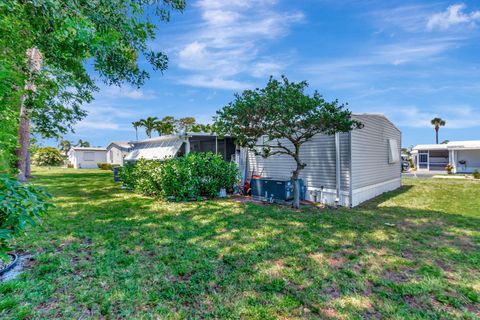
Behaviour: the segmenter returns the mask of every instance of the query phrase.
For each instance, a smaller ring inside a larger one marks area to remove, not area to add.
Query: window
[[[398,145],[397,140],[392,139],[388,139],[389,151],[389,164],[391,164],[398,163],[400,159],[400,154]]]
[[[95,159],[95,153],[93,152],[84,152],[83,155],[83,160],[86,161],[94,161]]]

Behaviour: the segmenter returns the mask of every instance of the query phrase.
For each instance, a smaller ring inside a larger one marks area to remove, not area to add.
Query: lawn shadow
[[[72,181],[73,175],[43,176],[48,182],[47,186],[60,200],[59,206],[42,232],[32,233],[30,239],[23,242],[27,250],[37,251],[37,262],[25,277],[53,287],[51,294],[55,299],[36,309],[41,312],[58,309],[63,298],[62,287],[68,282],[70,301],[76,311],[89,304],[94,315],[129,316],[141,315],[146,310],[196,318],[221,318],[233,315],[242,318],[284,317],[319,318],[340,318],[345,316],[373,318],[388,317],[392,308],[407,317],[422,316],[455,315],[462,310],[474,313],[479,311],[474,297],[468,298],[469,287],[463,280],[478,276],[479,246],[477,234],[480,219],[392,205],[392,199],[413,191],[410,185],[379,197],[357,208],[335,210],[306,208],[298,212],[282,206],[219,200],[190,203],[167,203],[129,193],[110,183],[98,182],[106,174],[100,173]],[[85,287],[82,283],[86,277],[101,287]],[[44,268],[45,263],[57,268]]]

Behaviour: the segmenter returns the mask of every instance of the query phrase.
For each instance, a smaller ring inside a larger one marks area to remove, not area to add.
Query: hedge
[[[127,164],[119,170],[119,175],[120,179],[125,187],[146,195],[155,196],[178,201],[182,201],[203,198],[213,198],[218,197],[219,191],[223,188],[230,192],[239,180],[238,169],[236,163],[224,161],[221,156],[211,153],[190,153],[188,156],[169,159],[162,162],[153,160],[140,160],[133,164]]]

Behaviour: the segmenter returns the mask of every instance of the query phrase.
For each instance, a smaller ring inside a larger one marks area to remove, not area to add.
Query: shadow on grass
[[[308,317],[330,318],[353,317],[382,318],[397,315],[405,317],[456,317],[460,314],[474,314],[478,311],[478,297],[468,281],[478,277],[479,250],[478,239],[479,219],[440,212],[383,205],[399,195],[412,192],[411,185],[384,195],[358,208],[334,210],[305,209],[299,212],[284,207],[227,201],[210,201],[194,203],[164,203],[120,190],[119,186],[105,180],[112,178],[106,173],[75,174],[44,175],[37,183],[46,186],[58,199],[58,207],[43,229],[35,230],[18,244],[20,248],[37,253],[37,262],[23,278],[24,284],[15,291],[19,300],[31,304],[33,315],[79,317],[87,307],[92,316],[133,317],[157,315],[193,318],[253,318]]]

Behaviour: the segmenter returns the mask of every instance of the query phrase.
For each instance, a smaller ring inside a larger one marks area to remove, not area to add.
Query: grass
[[[0,284],[0,319],[100,318],[109,319],[175,319],[194,318],[297,319],[305,318],[336,319],[385,318],[404,319],[479,319],[480,312],[480,183],[474,181],[405,179],[403,188],[356,209],[324,210],[309,208],[297,212],[278,206],[243,203],[230,200],[184,203],[166,203],[124,191],[111,181],[111,173],[97,170],[54,169],[37,171],[34,183],[44,186],[53,194],[56,207],[42,225],[33,229],[15,243],[16,249],[33,255],[20,278]]]

